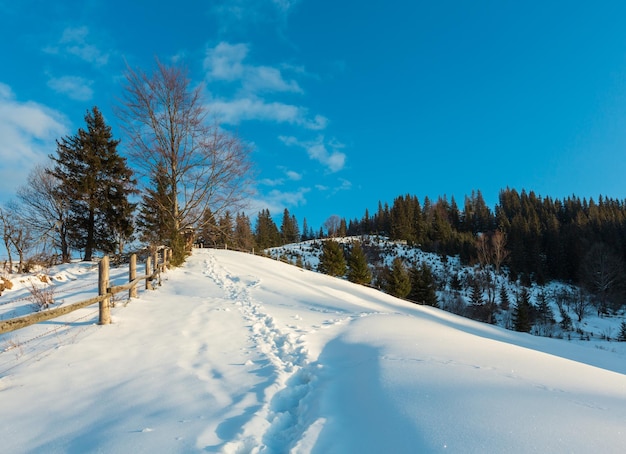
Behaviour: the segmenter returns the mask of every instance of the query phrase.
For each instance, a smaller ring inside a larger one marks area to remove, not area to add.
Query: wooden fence
[[[169,266],[171,259],[171,249],[162,249],[161,261],[157,250],[147,258],[145,264],[145,274],[137,277],[137,258],[135,254],[131,255],[129,267],[129,283],[122,285],[109,287],[109,256],[103,257],[99,263],[98,296],[82,301],[62,306],[57,308],[45,310],[24,316],[0,321],[0,334],[11,332],[43,321],[49,320],[89,306],[99,302],[99,324],[104,325],[111,323],[110,309],[112,295],[128,290],[130,298],[136,298],[138,294],[137,286],[141,281],[145,281],[145,290],[153,289],[152,282]]]

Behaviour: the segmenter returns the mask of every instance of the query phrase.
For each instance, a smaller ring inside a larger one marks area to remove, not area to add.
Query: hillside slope
[[[370,452],[620,452],[626,444],[626,362],[623,354],[508,331],[462,318],[436,309],[410,304],[371,289],[264,258],[229,251],[197,250],[184,267],[169,272],[164,286],[114,311],[114,325],[82,327],[74,343],[68,335],[36,362],[20,363],[0,376],[0,433],[4,452],[302,452],[323,453]]]

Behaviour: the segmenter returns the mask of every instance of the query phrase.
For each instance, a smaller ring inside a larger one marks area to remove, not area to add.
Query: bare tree
[[[491,263],[491,250],[489,241],[488,237],[486,233],[479,233],[476,242],[476,249],[479,262],[482,268],[484,268]]]
[[[11,240],[13,246],[18,255],[19,259],[17,272],[21,273],[25,272],[25,255],[33,246],[33,235],[29,228],[16,216],[17,225],[15,226]]]
[[[328,233],[328,237],[333,238],[337,236],[340,228],[341,222],[341,218],[337,215],[331,215],[324,223],[324,227],[326,228]]]
[[[59,197],[57,189],[59,182],[57,178],[50,174],[45,167],[38,165],[30,172],[26,184],[18,189],[17,198],[20,204],[19,210],[21,218],[25,226],[29,228],[33,235],[46,246],[49,243],[60,252],[62,263],[68,263],[71,258],[68,239],[67,222],[69,214],[68,201]]]
[[[476,248],[479,262],[483,268],[489,265],[493,265],[497,274],[499,274],[501,266],[508,257],[510,252],[506,248],[507,243],[505,234],[499,230],[497,230],[491,233],[480,233],[476,242]]]
[[[577,316],[580,323],[587,314],[589,308],[591,305],[591,300],[586,292],[581,288],[576,288],[571,294],[572,301],[572,305],[574,312]]]
[[[589,291],[593,293],[599,298],[598,307],[598,315],[602,315],[606,311],[609,300],[619,291],[625,275],[623,262],[619,256],[610,248],[605,243],[595,243],[590,249],[581,265],[580,271],[582,280]]]
[[[511,252],[507,248],[506,250],[507,242],[506,236],[501,230],[496,230],[491,237],[491,246],[493,262],[497,274],[499,274],[501,266],[505,262]]]
[[[8,254],[9,262],[9,268],[12,272],[13,264],[11,250],[15,251],[18,255],[19,259],[17,271],[19,273],[24,272],[25,256],[26,252],[33,247],[33,237],[30,230],[17,213],[14,205],[8,209],[0,210],[0,219],[3,229],[3,240]]]
[[[14,225],[8,211],[5,209],[3,210],[0,206],[0,222],[2,229],[2,235],[5,248],[7,252],[8,262],[8,273],[13,273],[12,247],[12,243],[11,239],[14,233]]]
[[[155,199],[176,236],[191,228],[201,227],[207,220],[202,216],[208,208],[218,220],[227,210],[237,213],[250,193],[251,169],[249,158],[249,148],[237,137],[208,122],[208,110],[202,98],[202,87],[192,88],[185,69],[175,66],[167,66],[157,61],[153,74],[127,68],[125,91],[117,112],[131,148],[130,154],[143,177],[155,179],[159,172],[164,172],[163,178],[168,189],[167,196]]]

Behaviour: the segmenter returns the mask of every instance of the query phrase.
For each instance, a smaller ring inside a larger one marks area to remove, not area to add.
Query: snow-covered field
[[[607,347],[531,336],[471,321],[437,309],[407,303],[371,289],[268,259],[235,252],[198,249],[182,268],[168,272],[163,286],[113,310],[113,325],[95,326],[96,314],[71,314],[68,320],[54,320],[0,337],[0,436],[3,452],[143,452],[311,453],[520,452],[622,452],[626,443],[626,355],[622,344],[606,342]]]

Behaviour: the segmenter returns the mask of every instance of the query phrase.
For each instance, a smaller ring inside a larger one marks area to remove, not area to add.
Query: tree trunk
[[[94,227],[95,219],[94,210],[90,208],[87,230],[87,238],[85,248],[85,252],[84,261],[90,261],[92,260],[94,244]]]
[[[62,263],[68,263],[71,261],[71,257],[67,240],[67,235],[65,226],[61,226],[62,231],[60,233],[60,239],[61,245],[60,243],[62,259]]]
[[[13,263],[10,245],[9,240],[5,238],[4,243],[5,243],[5,247],[7,251],[8,262],[9,264],[8,273],[11,274],[13,273]]]

